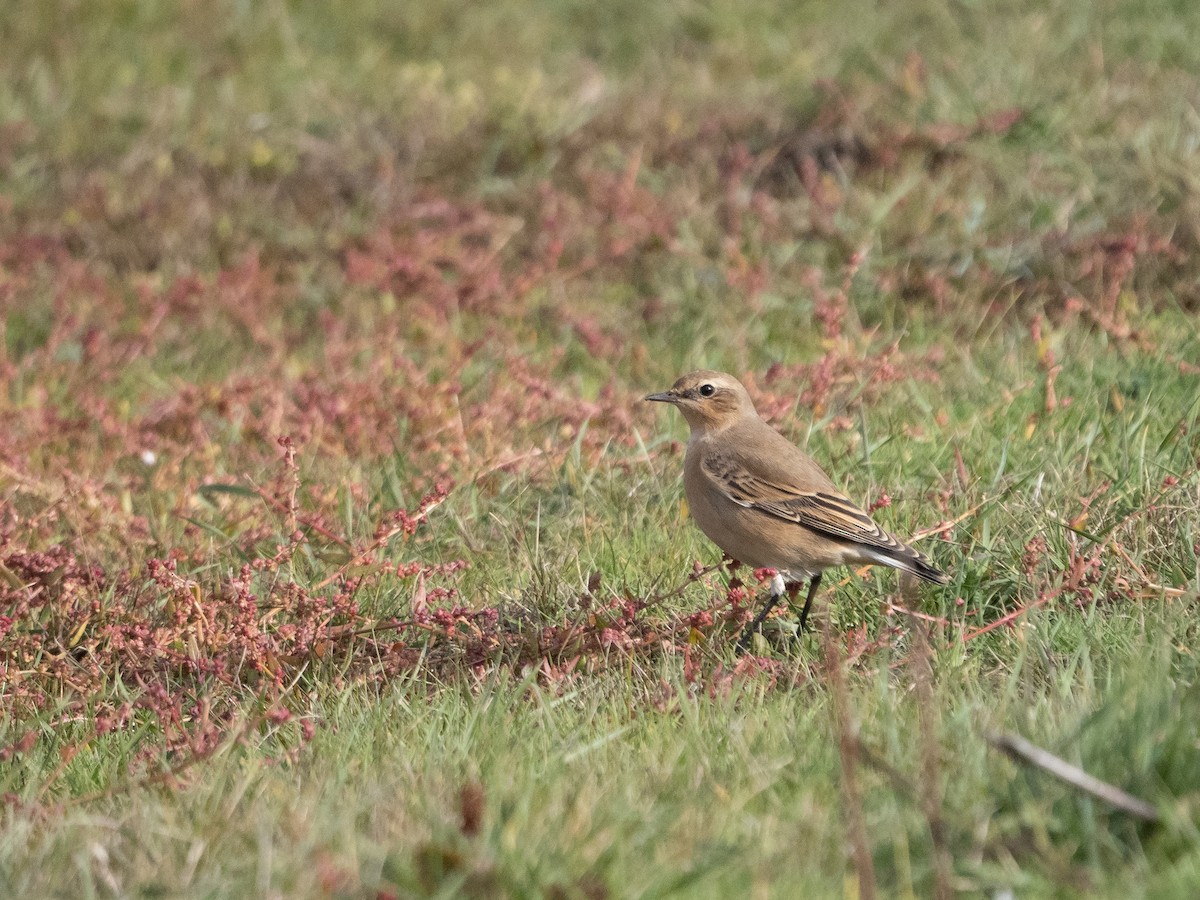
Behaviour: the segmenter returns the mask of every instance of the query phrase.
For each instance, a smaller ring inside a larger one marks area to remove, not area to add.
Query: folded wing
[[[709,453],[702,462],[703,471],[730,500],[744,507],[755,509],[783,521],[790,522],[833,540],[854,544],[861,548],[865,555],[881,563],[905,569],[928,580],[944,583],[946,576],[931,565],[927,557],[903,543],[877,525],[868,514],[835,489],[802,490],[767,476],[754,473],[729,455]]]

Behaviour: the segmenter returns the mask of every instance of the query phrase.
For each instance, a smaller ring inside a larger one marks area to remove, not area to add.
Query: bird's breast
[[[700,464],[701,454],[689,452],[685,467],[685,490],[692,518],[703,533],[728,555],[754,567],[781,567],[784,561],[774,551],[778,544],[762,527],[766,522],[761,513],[738,504],[725,494],[704,472]]]

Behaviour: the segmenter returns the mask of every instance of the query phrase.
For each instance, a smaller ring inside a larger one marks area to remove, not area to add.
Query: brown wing
[[[791,522],[830,538],[866,546],[886,556],[904,553],[908,548],[877,525],[868,514],[835,489],[827,486],[813,491],[801,490],[773,478],[753,473],[730,456],[718,453],[708,453],[702,463],[702,469],[728,498],[742,506],[758,510],[784,521]]]

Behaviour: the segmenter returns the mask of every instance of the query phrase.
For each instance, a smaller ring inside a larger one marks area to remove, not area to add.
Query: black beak
[[[674,392],[670,391],[650,394],[644,397],[644,401],[652,401],[672,403],[677,402],[679,398]]]

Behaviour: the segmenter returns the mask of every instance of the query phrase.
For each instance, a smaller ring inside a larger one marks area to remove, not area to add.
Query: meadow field
[[[1200,884],[1200,4],[1178,0],[1101,0],[1091,3],[780,0],[314,2],[310,0],[7,0],[0,27],[0,895],[11,897],[1108,897],[1196,898]],[[948,586],[913,585],[889,569],[831,570],[803,636],[785,610],[743,656],[733,645],[765,589],[765,573],[729,569],[689,520],[680,476],[687,429],[678,413],[640,399],[700,366],[742,377],[765,418],[817,458],[849,495],[951,574]],[[1019,736],[1153,807],[1149,815],[1111,804],[1003,751]]]

